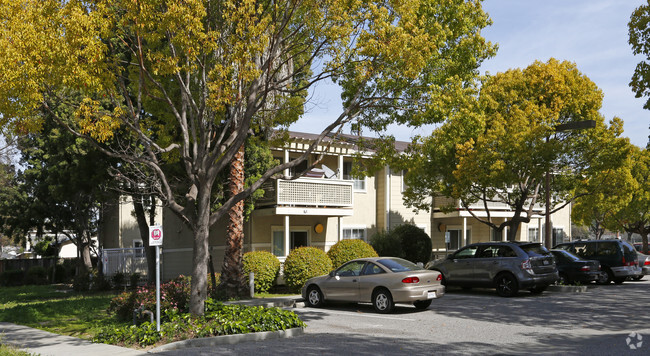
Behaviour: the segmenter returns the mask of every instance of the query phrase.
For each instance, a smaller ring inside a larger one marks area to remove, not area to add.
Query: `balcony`
[[[262,188],[265,192],[264,197],[255,202],[258,208],[273,208],[276,214],[283,215],[307,215],[348,216],[352,215],[353,199],[353,182],[345,180],[316,178],[300,178],[293,180],[277,180],[265,183]]]
[[[465,208],[461,206],[460,201],[445,197],[434,197],[434,217],[443,217],[451,215],[465,216],[469,216],[469,214]],[[509,205],[499,202],[487,202],[487,207],[490,211],[490,215],[494,217],[510,217],[513,213]],[[484,203],[484,201],[477,201],[469,206],[467,210],[472,210],[477,216],[487,216]],[[442,206],[446,207],[451,206],[455,207],[456,213],[447,214],[440,212]],[[538,201],[533,208],[533,212],[538,213],[543,211],[543,205]]]

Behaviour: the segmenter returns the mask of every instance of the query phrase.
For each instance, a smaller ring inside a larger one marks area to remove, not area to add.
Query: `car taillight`
[[[644,265],[645,266],[646,266],[650,265],[650,259],[646,259],[648,260],[645,260]]]
[[[580,269],[580,271],[588,272],[590,269],[590,267],[588,266],[582,266]]]
[[[524,260],[526,261],[522,262],[522,266],[521,264],[523,270],[531,274],[534,274],[534,272],[531,265],[530,260]]]
[[[443,277],[442,278],[442,274],[439,274],[436,279],[436,281],[442,281]]]
[[[419,283],[419,281],[420,281],[418,277],[407,277],[402,280],[402,283]]]

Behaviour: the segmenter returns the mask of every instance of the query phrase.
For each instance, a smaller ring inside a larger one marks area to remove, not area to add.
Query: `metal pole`
[[[155,245],[156,263],[156,323],[157,331],[160,332],[160,247]]]
[[[552,234],[551,236],[552,231],[550,213],[550,172],[547,170],[545,180],[545,215],[544,238],[544,244],[548,249],[552,248]]]

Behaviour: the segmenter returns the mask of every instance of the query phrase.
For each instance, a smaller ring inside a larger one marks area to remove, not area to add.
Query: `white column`
[[[341,241],[342,237],[342,217],[339,216],[337,219],[337,241]]]
[[[390,186],[391,182],[390,175],[390,170],[389,165],[385,167],[386,172],[385,193],[385,219],[386,219],[385,223],[385,227],[387,231],[390,230],[390,208],[391,210],[390,203]]]
[[[542,243],[543,245],[543,241],[542,237],[544,236],[542,233],[542,223],[543,221],[540,217],[538,220],[538,241],[539,239]]]
[[[502,232],[502,241],[507,241],[507,239],[508,227],[505,227]],[[503,220],[507,222],[507,218],[503,218],[505,219]]]
[[[290,158],[289,157],[289,152],[286,148],[284,151],[284,163],[285,163],[289,162]],[[289,169],[285,169],[283,173],[286,176],[290,175],[289,174]]]
[[[344,163],[343,160],[343,156],[344,155],[340,154],[338,156],[338,161],[337,178],[339,179],[343,179],[343,167]]]
[[[468,244],[467,237],[467,218],[465,217],[463,217],[462,233],[462,237],[461,246],[466,246]]]
[[[289,215],[285,215],[284,220],[284,228],[285,246],[285,250],[284,257],[288,256],[290,247],[290,219]]]

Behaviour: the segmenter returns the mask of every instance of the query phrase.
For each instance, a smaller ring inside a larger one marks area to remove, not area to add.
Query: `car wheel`
[[[321,307],[324,303],[324,298],[322,293],[320,289],[316,286],[310,286],[307,291],[307,297],[306,302],[308,306],[313,307]]]
[[[496,277],[496,289],[499,296],[506,297],[512,297],[517,295],[519,289],[518,284],[516,277],[509,273],[502,273]]]
[[[432,304],[432,300],[424,300],[422,301],[417,301],[413,303],[415,307],[416,308],[422,310],[426,309]]]
[[[393,299],[391,294],[388,290],[384,289],[380,289],[375,291],[372,299],[374,308],[377,312],[382,313],[390,313],[394,308],[394,304]]]
[[[547,286],[543,286],[541,287],[537,287],[529,289],[529,291],[533,294],[540,294],[544,292],[547,288]]]
[[[613,279],[613,273],[610,271],[606,269],[605,270],[601,270],[597,281],[598,284],[610,284]]]
[[[644,276],[642,275],[641,276],[637,276],[631,278],[636,281],[642,280]]]

